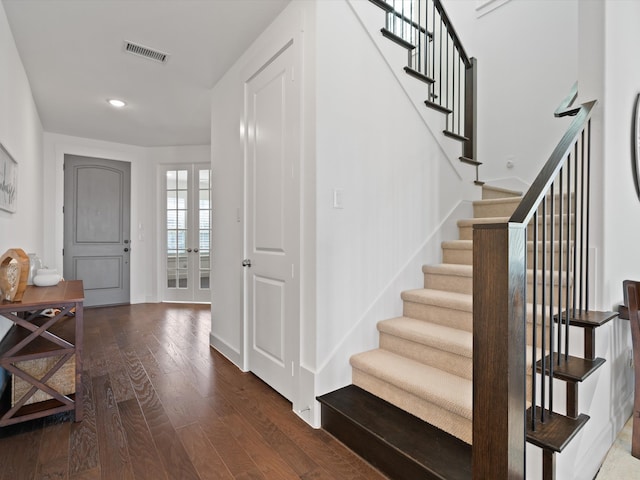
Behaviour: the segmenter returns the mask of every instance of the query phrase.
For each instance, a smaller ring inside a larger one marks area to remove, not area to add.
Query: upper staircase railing
[[[569,356],[569,329],[572,322],[580,323],[597,312],[590,312],[589,271],[589,248],[591,165],[591,115],[596,102],[592,101],[575,108],[570,107],[578,91],[574,89],[556,112],[556,116],[574,115],[573,121],[517,208],[507,223],[474,226],[473,278],[474,332],[473,361],[474,369],[473,478],[524,479],[525,463],[525,439],[543,448],[543,478],[554,478],[554,457],[589,418],[577,412],[577,390],[567,387],[566,405],[559,406],[552,379],[570,377],[578,364],[588,364],[582,375],[587,376],[604,361],[596,359],[585,338],[585,360]]]
[[[477,73],[476,60],[468,56],[440,0],[369,0],[386,11],[386,26],[382,33],[406,47],[409,53],[407,72],[428,84],[428,98],[424,103],[448,115],[445,134],[463,141],[463,155],[460,159],[474,165],[477,161],[476,142],[476,96]]]

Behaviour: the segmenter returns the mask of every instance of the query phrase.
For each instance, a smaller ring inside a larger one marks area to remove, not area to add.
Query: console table
[[[82,280],[62,281],[55,286],[47,287],[28,286],[20,302],[0,302],[0,315],[15,323],[0,344],[0,365],[27,386],[24,393],[11,400],[11,386],[7,385],[0,401],[0,427],[67,411],[74,411],[75,421],[81,421],[83,416],[82,382],[83,309],[84,293]],[[53,375],[75,359],[75,393],[64,394],[47,384]],[[27,361],[53,357],[52,364],[40,379],[34,377],[20,368]],[[50,398],[40,401],[34,401],[37,392],[43,392]],[[50,317],[42,314],[51,308],[53,312]]]

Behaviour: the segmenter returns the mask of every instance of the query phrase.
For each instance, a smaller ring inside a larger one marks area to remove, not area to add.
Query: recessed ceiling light
[[[114,107],[119,108],[121,108],[125,106],[127,104],[123,101],[118,99],[107,99],[108,103]]]

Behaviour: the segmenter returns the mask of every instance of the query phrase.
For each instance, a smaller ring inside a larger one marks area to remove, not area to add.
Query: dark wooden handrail
[[[453,42],[455,47],[460,54],[461,59],[467,68],[471,68],[472,66],[471,59],[467,54],[457,33],[442,4],[440,0],[434,0],[434,4],[440,15],[441,19],[443,23],[446,27],[449,34]]]
[[[548,160],[514,212],[509,221],[511,223],[527,225],[531,219],[544,198],[549,188],[555,179],[558,172],[562,166],[565,159],[572,149],[579,136],[584,129],[591,115],[592,110],[598,101],[594,100],[583,104],[575,117],[569,128],[556,147]]]

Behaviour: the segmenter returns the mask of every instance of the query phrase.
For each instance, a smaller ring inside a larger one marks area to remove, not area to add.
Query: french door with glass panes
[[[186,302],[211,302],[210,281],[211,252],[210,248],[211,202],[211,172],[209,164],[192,164],[179,166],[164,167],[163,178],[163,188],[165,205],[163,224],[165,228],[163,247],[163,301]]]

